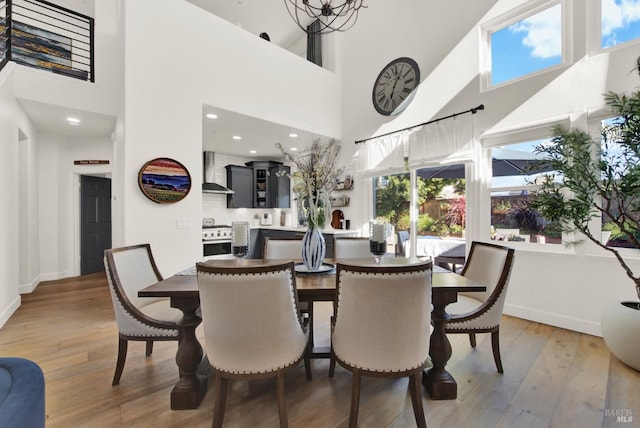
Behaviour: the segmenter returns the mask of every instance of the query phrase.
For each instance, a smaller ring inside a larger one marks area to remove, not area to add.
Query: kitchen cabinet
[[[252,208],[254,202],[252,188],[254,179],[253,176],[253,168],[244,166],[230,165],[226,165],[227,177],[227,187],[228,187],[235,192],[227,195],[227,208]]]
[[[253,179],[251,188],[251,192],[253,200],[253,208],[290,208],[290,167],[286,166],[279,162],[269,161],[252,161],[245,164],[248,167],[253,169]]]
[[[269,167],[269,179],[268,183],[269,195],[269,201],[272,208],[290,208],[290,167],[280,164]]]

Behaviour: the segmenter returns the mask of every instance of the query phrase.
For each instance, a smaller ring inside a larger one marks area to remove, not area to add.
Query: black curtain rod
[[[397,133],[433,123],[443,120],[453,118],[460,115],[468,113],[475,114],[479,110],[484,110],[485,106],[481,104],[474,108],[461,112],[455,113],[445,117],[435,119],[416,125],[415,125],[398,130],[390,132],[377,136],[355,141],[355,144],[366,142],[374,139],[379,138]]]

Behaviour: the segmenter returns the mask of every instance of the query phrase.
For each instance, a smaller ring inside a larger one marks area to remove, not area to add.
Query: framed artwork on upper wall
[[[191,178],[187,169],[179,162],[173,159],[167,158],[157,158],[145,163],[140,170],[138,176],[138,183],[142,192],[146,197],[154,202],[163,204],[174,203],[179,201],[186,197],[190,190],[191,186]]]

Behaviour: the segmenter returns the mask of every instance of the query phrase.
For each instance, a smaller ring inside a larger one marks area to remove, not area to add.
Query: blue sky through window
[[[633,40],[640,37],[640,0],[601,0],[601,46],[603,49]]]
[[[491,55],[492,61],[491,84],[494,85],[562,63],[562,15],[561,4],[557,4],[549,8],[509,26],[492,33],[491,38]]]

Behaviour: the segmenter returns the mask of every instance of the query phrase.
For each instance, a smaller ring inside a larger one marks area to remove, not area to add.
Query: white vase
[[[324,238],[319,228],[314,225],[306,231],[302,241],[302,259],[304,264],[308,270],[318,270],[322,265],[326,251],[326,246]]]
[[[605,309],[601,321],[601,326],[603,337],[610,351],[622,362],[635,370],[640,371],[640,336],[640,310],[638,309],[638,302],[617,302]]]

